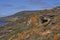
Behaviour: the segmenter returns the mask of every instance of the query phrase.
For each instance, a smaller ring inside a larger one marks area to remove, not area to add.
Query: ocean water
[[[0,26],[7,24],[6,23],[6,21],[0,21]]]

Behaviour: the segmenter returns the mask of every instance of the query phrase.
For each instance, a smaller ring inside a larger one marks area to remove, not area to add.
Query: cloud
[[[9,4],[3,4],[2,7],[13,7],[13,5]]]
[[[26,9],[28,7],[24,6],[20,6],[21,9]]]
[[[26,9],[27,7],[28,6],[21,5],[19,6],[18,6],[14,9]]]
[[[41,0],[29,0],[30,5],[46,5],[46,2],[44,2]]]

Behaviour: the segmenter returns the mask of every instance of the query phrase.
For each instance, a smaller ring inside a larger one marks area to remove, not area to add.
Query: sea
[[[0,21],[0,26],[4,25],[8,22],[5,21]]]

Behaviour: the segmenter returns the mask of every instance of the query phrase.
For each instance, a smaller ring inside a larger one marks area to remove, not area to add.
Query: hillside
[[[0,19],[0,20],[7,21],[9,22],[5,25],[1,27],[0,28],[0,40],[60,40],[60,6],[50,9],[41,10],[33,11],[25,11],[19,12],[13,15],[1,18]]]

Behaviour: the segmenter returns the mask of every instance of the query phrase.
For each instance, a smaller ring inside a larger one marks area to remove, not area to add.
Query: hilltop
[[[5,20],[9,21],[15,19],[13,18],[17,18],[30,15],[34,15],[34,14],[38,15],[42,14],[41,15],[51,14],[49,15],[59,15],[60,13],[60,6],[57,6],[57,7],[49,9],[40,10],[32,11],[24,11],[18,12],[13,15],[5,17],[0,18],[0,20]]]

